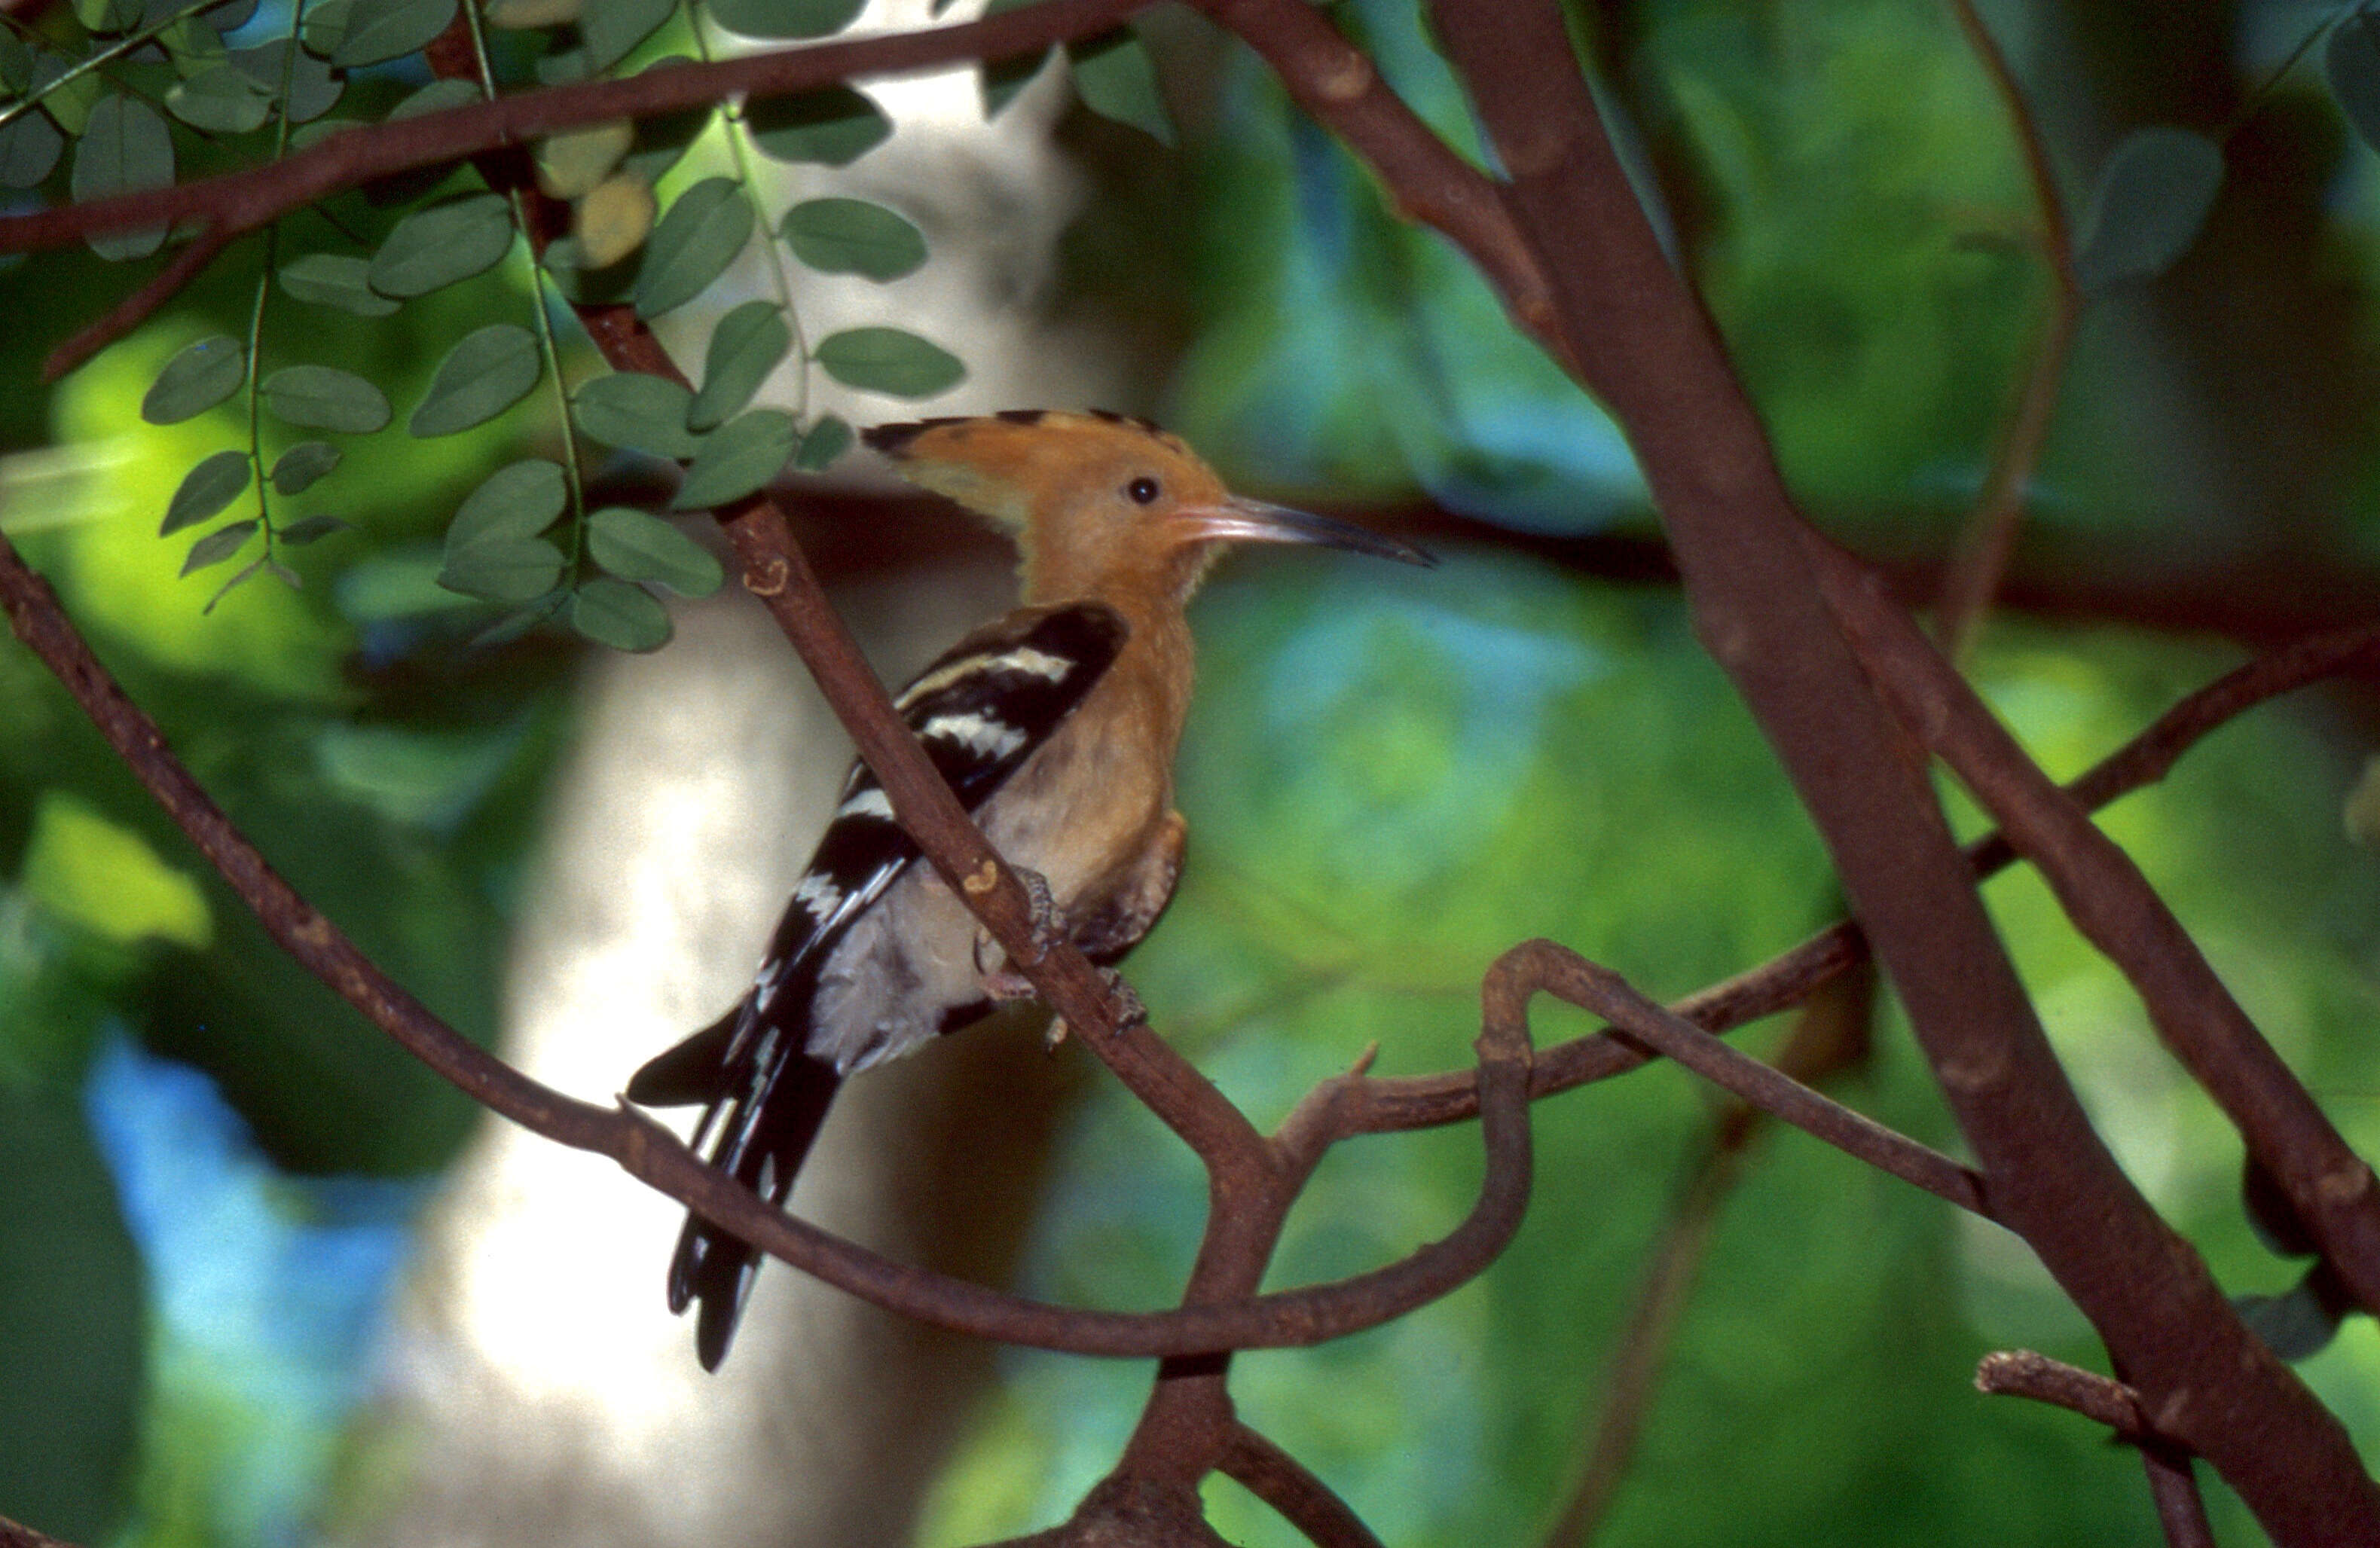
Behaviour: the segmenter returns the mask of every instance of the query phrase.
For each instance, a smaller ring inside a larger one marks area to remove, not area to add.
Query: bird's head
[[[1101,411],[1085,414],[1034,410],[879,426],[863,432],[866,443],[892,459],[907,478],[998,523],[1015,537],[1023,555],[1025,600],[1037,603],[1095,596],[1111,599],[1150,597],[1177,602],[1193,589],[1223,544],[1235,541],[1319,544],[1427,566],[1436,562],[1420,549],[1342,522],[1233,495],[1184,441],[1148,422]]]

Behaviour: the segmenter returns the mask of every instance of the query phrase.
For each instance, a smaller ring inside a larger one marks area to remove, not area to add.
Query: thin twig
[[[1318,1548],[1383,1548],[1379,1539],[1330,1487],[1269,1439],[1243,1423],[1234,1422],[1217,1469],[1234,1480],[1269,1506]]]
[[[1396,215],[1433,227],[1454,241],[1498,291],[1516,325],[1560,360],[1568,351],[1556,322],[1554,300],[1539,260],[1504,208],[1496,183],[1452,151],[1381,79],[1371,59],[1333,29],[1326,10],[1299,0],[1188,0],[1220,27],[1236,35],[1270,65],[1301,109],[1360,151],[1381,178]]]
[[[2073,781],[2067,789],[2077,803],[2094,811],[2161,779],[2205,735],[2274,697],[2338,675],[2380,671],[2380,624],[2320,634],[2242,666],[2183,698],[2130,742]],[[1686,997],[1670,1008],[1708,1033],[1726,1032],[1790,1008],[1868,954],[1864,935],[1856,920],[1840,922],[1768,961]],[[1370,1083],[1375,1115],[1394,1130],[1463,1121],[1476,1110],[1460,1075],[1378,1079]],[[1550,1046],[1536,1055],[1532,1094],[1538,1098],[1639,1068],[1648,1056],[1603,1032]],[[2005,836],[1996,831],[1967,846],[1967,856],[1978,878],[1997,874],[2018,857]]]
[[[211,224],[157,272],[107,312],[55,346],[43,362],[40,378],[44,384],[55,382],[109,345],[131,333],[197,278],[230,243],[234,236],[219,224]]]
[[[2138,1447],[2160,1523],[2170,1548],[2216,1548],[2216,1541],[2195,1475],[2193,1461],[2188,1454],[2153,1442]]]
[[[2124,1384],[2028,1349],[1990,1353],[1980,1361],[1973,1380],[1978,1390],[1986,1394],[2022,1396],[2062,1407],[2096,1421],[2129,1441],[2148,1433],[2137,1393]]]
[[[1739,1100],[1712,1117],[1676,1186],[1660,1237],[1649,1252],[1621,1330],[1609,1341],[1610,1355],[1592,1407],[1592,1421],[1563,1500],[1542,1540],[1542,1548],[1581,1548],[1592,1541],[1619,1494],[1655,1401],[1669,1349],[1723,1208],[1748,1172],[1754,1144],[1767,1128],[1767,1114]],[[1779,1070],[1813,1084],[1864,1064],[1871,1055],[1877,982],[1873,965],[1863,962],[1807,1000],[1774,1062]]]
[[[0,254],[57,248],[90,236],[204,217],[234,236],[335,193],[395,173],[454,163],[481,151],[610,119],[650,117],[739,96],[756,100],[799,92],[853,79],[903,75],[968,61],[1038,54],[1055,44],[1109,30],[1155,0],[1042,0],[1039,4],[962,24],[756,54],[709,65],[688,64],[623,78],[552,88],[334,134],[298,155],[269,164],[158,189],[0,218]]]
[[[1676,1192],[1663,1232],[1642,1271],[1629,1315],[1610,1341],[1611,1357],[1596,1394],[1596,1422],[1554,1518],[1541,1540],[1542,1548],[1585,1548],[1605,1518],[1633,1457],[1671,1340],[1724,1201],[1742,1173],[1746,1158],[1742,1149],[1717,1143],[1715,1136],[1698,1150],[1683,1187]]]
[[[2380,1495],[2341,1424],[2240,1322],[2201,1259],[2161,1221],[2094,1129],[1983,906],[1909,737],[1866,680],[1816,586],[1815,542],[1783,487],[1767,435],[1704,308],[1648,222],[1581,73],[1560,0],[1431,0],[1427,14],[1506,173],[1502,201],[1545,268],[1568,361],[1623,427],[1673,543],[1699,637],[1738,688],[1811,815],[1991,1191],[1994,1215],[2024,1239],[2154,1403],[2172,1409],[2173,1430],[2216,1467],[2278,1541],[2346,1530],[2380,1542]]]
[[[2250,1151],[2277,1179],[2362,1306],[2380,1310],[2380,1179],[2346,1142],[2255,1025],[2131,857],[2090,820],[2087,811],[2044,773],[1964,681],[1848,553],[1812,537],[1828,597],[1870,671],[1913,734],[1949,766],[2049,884],[2070,919],[2130,980],[2164,1042],[2239,1129]]]
[[[1546,974],[1543,987],[1609,1021],[1624,1039],[1636,1041],[1728,1090],[1757,1107],[1864,1161],[1970,1212],[1993,1219],[1982,1179],[1969,1167],[1836,1102],[1773,1067],[1755,1059],[1647,998],[1618,974],[1549,942],[1534,943],[1560,961],[1560,972]]]
[[[915,1320],[999,1341],[1080,1353],[1144,1358],[1197,1354],[1229,1348],[1300,1347],[1384,1322],[1446,1294],[1489,1263],[1517,1228],[1529,1189],[1526,1024],[1483,1036],[1483,1125],[1488,1162],[1479,1199],[1455,1232],[1393,1264],[1346,1280],[1232,1303],[1148,1314],[1082,1311],[1036,1302],[893,1263],[776,1210],[702,1161],[661,1126],[633,1110],[597,1107],[552,1090],[498,1060],[431,1014],[277,875],[171,753],[159,728],[124,695],[67,619],[54,594],[0,534],[0,601],[19,638],[56,674],[138,778],[256,914],[277,944],[439,1075],[481,1105],[555,1142],[610,1156],[637,1178],[814,1276]],[[1492,976],[1486,997],[1492,1010],[1500,994]],[[1106,1014],[1097,999],[1084,1012]]]
[[[2041,225],[2041,245],[2053,292],[2022,391],[1945,582],[1937,614],[1937,633],[1952,660],[1962,659],[2000,587],[2022,522],[2030,485],[2046,442],[2085,297],[2076,278],[2065,204],[2040,128],[2004,53],[1970,0],[1949,0],[1953,15],[1998,96],[2026,165]]]
[[[72,1545],[5,1517],[0,1517],[0,1548],[72,1548]]]

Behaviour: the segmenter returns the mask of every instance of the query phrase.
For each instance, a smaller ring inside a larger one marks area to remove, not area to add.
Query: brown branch
[[[1970,0],[1949,0],[1950,8],[1974,55],[1994,85],[2025,162],[2042,226],[2042,247],[2054,291],[2018,405],[1947,577],[1937,611],[1937,632],[1952,660],[1963,659],[2005,576],[2024,514],[2028,489],[2044,448],[2085,297],[2075,276],[2070,236],[2062,198],[2040,128],[2007,58]]]
[[[2080,317],[2082,298],[2061,266],[2049,314],[2044,322],[2014,416],[1994,458],[1984,487],[1949,565],[1937,610],[1936,633],[1953,659],[1964,659],[2006,576],[2025,514],[2030,485],[2046,441]]]
[[[1585,1548],[1605,1519],[1634,1456],[1679,1319],[1718,1221],[1720,1206],[1743,1173],[1747,1156],[1742,1148],[1711,1142],[1700,1150],[1683,1188],[1678,1191],[1662,1234],[1641,1274],[1629,1314],[1609,1342],[1610,1361],[1601,1377],[1591,1438],[1582,1448],[1561,1502],[1541,1540],[1543,1548]]]
[[[1302,0],[1187,0],[1267,60],[1301,109],[1360,151],[1381,177],[1396,215],[1433,227],[1452,239],[1498,291],[1517,327],[1560,360],[1567,356],[1549,288],[1536,256],[1504,209],[1495,182],[1457,154],[1381,79],[1371,59],[1334,30],[1323,10]]]
[[[1619,1332],[1609,1342],[1609,1355],[1590,1409],[1592,1420],[1556,1515],[1541,1540],[1544,1548],[1576,1548],[1592,1542],[1618,1495],[1652,1410],[1670,1346],[1722,1211],[1749,1169],[1754,1144],[1767,1125],[1764,1113],[1738,1100],[1712,1116],[1675,1185],[1662,1230],[1650,1252]],[[1775,1061],[1779,1070],[1814,1084],[1866,1064],[1872,1056],[1878,985],[1873,965],[1864,961],[1806,1000]]]
[[[2241,666],[2180,701],[2138,735],[2067,787],[2075,802],[2095,810],[2161,779],[2203,737],[2273,697],[2340,674],[2380,671],[2380,624],[2319,635]],[[1868,954],[1864,935],[1856,920],[1843,920],[1767,962],[1682,998],[1670,1008],[1681,1017],[1709,1033],[1726,1032],[1793,1006]],[[1420,1128],[1464,1120],[1476,1110],[1465,1076],[1455,1074],[1374,1081],[1371,1097],[1386,1129]],[[1550,1046],[1536,1056],[1533,1100],[1640,1068],[1650,1057],[1604,1032]],[[1994,875],[2018,858],[2006,837],[1996,831],[1968,846],[1967,856],[1978,878]]]
[[[2216,1548],[2216,1542],[2196,1480],[2192,1461],[2189,1455],[2152,1442],[2139,1448],[2162,1530],[2171,1548]]]
[[[2039,127],[2007,58],[1970,0],[1948,0],[1954,18],[1999,98],[2026,166],[2042,227],[2041,245],[2052,284],[2050,306],[2010,424],[1995,458],[1946,580],[1937,610],[1937,633],[1952,660],[1963,659],[2008,569],[2025,509],[2028,489],[2045,444],[2084,299],[2073,270],[2071,240],[2062,196]]]
[[[208,226],[200,236],[179,250],[162,269],[103,315],[54,347],[42,363],[41,380],[45,384],[55,382],[95,354],[130,333],[192,283],[232,241],[237,235],[217,224]]]
[[[739,96],[756,100],[798,92],[852,79],[907,74],[972,60],[1026,55],[1111,29],[1155,0],[1042,0],[1041,4],[953,26],[823,43],[538,91],[336,134],[293,156],[261,166],[159,189],[0,218],[0,254],[56,248],[91,235],[198,219],[229,237],[258,228],[303,205],[393,173],[448,163],[499,146],[528,141],[564,129],[621,117],[649,117]]]
[[[1233,1479],[1271,1507],[1318,1548],[1383,1548],[1379,1539],[1330,1488],[1270,1440],[1243,1423],[1233,1423],[1217,1469]]]
[[[2138,1446],[2165,1535],[2173,1548],[2213,1548],[2214,1541],[2188,1452],[2152,1432],[2137,1393],[2120,1383],[2027,1349],[1990,1353],[1980,1362],[1974,1379],[1977,1389],[1986,1394],[2021,1396],[2069,1409],[2108,1427],[2119,1439]]]
[[[2341,1525],[2380,1540],[2380,1499],[2342,1427],[2240,1324],[2197,1255],[2156,1216],[2094,1131],[1982,906],[1918,758],[1863,674],[1816,586],[1808,536],[1782,487],[1764,430],[1703,308],[1665,255],[1606,136],[1556,0],[1434,0],[1429,18],[1509,175],[1503,202],[1546,269],[1569,362],[1625,427],[1678,556],[1699,637],[1737,685],[1809,810],[1990,1186],[1996,1215],[2019,1232],[2193,1446],[2218,1466],[2279,1541],[2309,1541]]]
[[[5,1517],[0,1517],[0,1548],[73,1548],[69,1544]]]
[[[1080,1353],[1144,1358],[1195,1354],[1230,1348],[1299,1347],[1379,1324],[1446,1294],[1490,1262],[1517,1228],[1529,1189],[1526,1025],[1494,1022],[1499,992],[1490,977],[1488,1031],[1482,1033],[1483,1135],[1489,1160],[1478,1202],[1453,1232],[1395,1264],[1343,1281],[1219,1305],[1145,1314],[1083,1311],[1036,1302],[893,1263],[776,1210],[704,1163],[665,1130],[634,1110],[610,1110],[570,1098],[511,1069],[442,1022],[388,977],[267,865],[167,748],[162,732],[101,667],[43,583],[0,534],[0,599],[18,635],[62,681],[127,764],[262,923],[277,944],[429,1067],[482,1106],[560,1143],[610,1156],[633,1176],[818,1278],[913,1319],[993,1340]],[[1085,1014],[1106,1014],[1095,999]]]
[[[2241,1131],[2250,1152],[2275,1176],[2362,1305],[2380,1311],[2380,1184],[2263,1035],[2129,855],[2093,823],[2085,807],[2056,785],[1854,560],[1829,546],[1815,542],[1829,596],[1866,662],[1907,724],[1953,769],[2048,882],[2070,920],[2131,981],[2164,1042]]]
[[[1774,1067],[1755,1059],[1647,998],[1618,974],[1563,950],[1567,971],[1548,987],[1612,1022],[1623,1039],[1636,1041],[1730,1092],[1755,1107],[1865,1162],[1970,1212],[1992,1218],[1982,1179],[1966,1167],[1826,1096]]]
[[[1985,1394],[2022,1396],[2068,1409],[2108,1427],[2120,1438],[2132,1442],[2151,1433],[2137,1393],[2123,1384],[2029,1349],[1990,1353],[1979,1362],[1973,1385]]]

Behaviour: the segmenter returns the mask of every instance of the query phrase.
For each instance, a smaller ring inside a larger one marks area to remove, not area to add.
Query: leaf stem
[[[792,335],[792,346],[802,365],[796,379],[793,411],[797,426],[807,421],[809,392],[810,358],[803,329],[794,302],[791,282],[774,230],[758,197],[747,142],[748,135],[742,99],[723,103],[727,143],[737,170],[739,188],[753,212],[771,273],[775,293]],[[702,18],[690,15],[691,31],[698,53],[704,64],[714,63]]]
[[[177,24],[215,5],[221,0],[199,0],[164,18],[148,24],[69,66],[68,69],[28,92],[25,97],[0,109],[0,128],[36,107],[43,99],[64,86],[147,44]],[[39,39],[40,34],[30,28],[23,28],[28,36]]]
[[[575,587],[585,563],[585,498],[578,449],[557,345],[547,304],[549,275],[538,248],[523,191],[516,187],[504,190],[513,223],[529,264],[531,307],[543,369],[556,401],[568,502],[568,574]],[[471,39],[474,62],[482,96],[492,101],[497,91],[479,0],[464,0],[462,9]]]

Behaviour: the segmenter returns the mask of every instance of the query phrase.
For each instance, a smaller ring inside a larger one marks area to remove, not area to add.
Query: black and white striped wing
[[[872,770],[856,762],[837,810],[789,903],[750,990],[729,1013],[640,1068],[627,1086],[629,1099],[650,1106],[709,1105],[693,1142],[712,1162],[776,1205],[786,1197],[842,1077],[834,1067],[808,1054],[812,1008],[824,963],[856,921],[922,853],[893,820],[890,803]],[[1062,725],[1112,663],[1127,628],[1115,611],[1094,602],[1023,610],[972,634],[928,667],[896,698],[895,705],[965,809],[975,812]],[[673,1264],[668,1292],[673,1312],[701,1300],[697,1350],[709,1369],[722,1358],[759,1259],[748,1244],[691,1215]]]
[[[894,705],[966,810],[976,812],[1064,722],[1114,660],[1127,632],[1121,617],[1104,605],[1087,602],[1023,610],[973,633],[927,667],[896,697]],[[833,819],[794,891],[750,991],[726,1016],[641,1067],[627,1087],[630,1099],[651,1107],[716,1102],[749,1085],[729,1077],[758,1050],[764,1025],[805,1022],[820,967],[856,918],[922,853],[892,819],[890,803],[871,768],[855,761]]]

